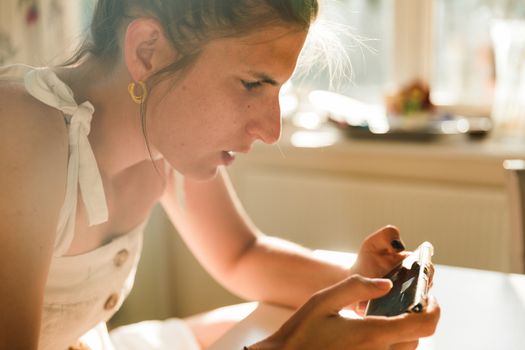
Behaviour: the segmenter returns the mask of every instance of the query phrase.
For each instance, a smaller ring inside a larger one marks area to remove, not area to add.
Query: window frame
[[[392,38],[393,42],[389,70],[389,81],[396,85],[402,85],[414,79],[419,79],[432,84],[434,61],[433,53],[434,47],[434,10],[436,0],[394,0],[394,10],[393,33]],[[433,99],[433,102],[438,109],[455,114],[467,116],[490,116],[492,108],[492,102],[476,105],[460,102],[446,102]]]

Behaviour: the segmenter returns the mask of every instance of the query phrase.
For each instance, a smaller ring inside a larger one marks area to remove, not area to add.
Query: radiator
[[[506,194],[503,189],[492,187],[472,187],[443,183],[414,183],[376,178],[366,178],[319,175],[314,173],[265,172],[263,168],[246,173],[236,180],[235,186],[244,205],[255,223],[265,232],[287,238],[312,248],[351,251],[357,251],[360,243],[368,234],[387,224],[391,224],[400,228],[404,240],[409,249],[414,249],[425,239],[435,245],[435,262],[442,264],[509,272],[511,268],[511,243]]]

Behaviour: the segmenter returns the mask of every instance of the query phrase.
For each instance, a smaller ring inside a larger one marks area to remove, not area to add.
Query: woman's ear
[[[125,64],[131,76],[134,81],[145,81],[156,72],[170,64],[176,59],[176,54],[175,50],[164,34],[162,27],[157,20],[149,18],[139,18],[132,21],[128,26],[125,34],[123,51]]]

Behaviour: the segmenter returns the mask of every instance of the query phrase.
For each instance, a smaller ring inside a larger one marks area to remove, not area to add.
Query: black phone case
[[[432,279],[432,268],[429,268],[431,263],[430,258],[433,253],[433,249],[429,242],[424,242],[426,248],[430,247],[429,254],[424,255],[424,261],[418,261],[419,250],[423,245],[415,252],[403,260],[403,262],[383,277],[392,280],[393,286],[389,293],[380,298],[371,300],[368,304],[365,315],[394,316],[402,314],[406,312],[420,312],[425,308],[427,294],[430,287],[430,283]]]

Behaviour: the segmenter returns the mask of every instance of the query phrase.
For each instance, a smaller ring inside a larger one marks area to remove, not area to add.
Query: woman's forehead
[[[307,32],[305,31],[290,30],[290,28],[272,28],[251,33],[245,36],[229,38],[216,39],[207,44],[203,51],[202,59],[213,61],[218,66],[235,66],[241,70],[245,69],[254,72],[264,73],[278,82],[283,83],[293,73],[297,60],[306,38]]]

